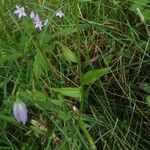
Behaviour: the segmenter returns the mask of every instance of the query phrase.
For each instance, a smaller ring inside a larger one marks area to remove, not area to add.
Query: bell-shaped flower
[[[16,101],[13,106],[13,113],[18,122],[20,122],[24,124],[27,122],[27,109],[25,104],[21,101]]]
[[[19,15],[17,16],[20,18],[24,16],[27,16],[27,13],[26,15],[24,7],[20,7],[16,5],[16,11],[15,9],[14,13]]]
[[[36,14],[32,11],[30,14],[30,18],[33,19],[35,26],[35,28],[39,28],[37,29],[41,30],[43,26],[44,26],[42,21],[37,13]]]

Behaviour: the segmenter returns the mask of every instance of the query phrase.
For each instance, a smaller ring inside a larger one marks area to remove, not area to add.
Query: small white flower
[[[16,11],[15,9],[14,13],[19,15],[17,16],[20,18],[24,16],[27,16],[25,12],[25,11],[24,7],[20,7],[16,5]]]
[[[78,108],[77,110],[76,106],[73,106],[72,108],[74,112],[78,112]]]
[[[64,16],[64,13],[60,10],[56,11],[56,12],[55,16],[61,18],[65,17]]]

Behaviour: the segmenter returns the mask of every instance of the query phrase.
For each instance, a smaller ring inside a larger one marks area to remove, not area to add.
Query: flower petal
[[[15,10],[14,13],[17,14],[21,11],[18,10]]]
[[[19,102],[21,103],[18,103],[18,112],[20,121],[24,124],[27,122],[27,110],[26,106],[23,102]]]
[[[35,17],[35,13],[32,11],[30,14],[30,18],[33,19]]]
[[[18,112],[17,104],[18,105],[16,102],[13,107],[13,113],[18,122],[21,122],[20,119]]]

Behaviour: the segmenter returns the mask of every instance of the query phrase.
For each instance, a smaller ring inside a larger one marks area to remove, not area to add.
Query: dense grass
[[[33,150],[40,149],[48,150],[52,149],[73,150],[87,150],[91,149],[118,150],[148,150],[150,146],[150,110],[146,102],[146,98],[150,93],[150,33],[149,28],[150,18],[148,12],[150,8],[148,1],[134,0],[136,1],[120,0],[93,0],[89,1],[83,0],[76,1],[70,0],[42,0],[25,0],[1,0],[0,7],[0,76],[0,149],[27,150]],[[32,21],[29,17],[23,17],[20,19],[13,13],[16,5],[24,6],[28,16],[32,10],[38,13],[43,20],[48,19],[50,23],[40,31],[34,28]],[[12,109],[13,105],[16,100],[21,100],[26,104],[28,111],[28,120],[25,126],[17,122],[13,115]],[[66,15],[61,19],[55,16],[55,12],[59,7]],[[105,70],[104,75],[100,72]],[[100,71],[97,76],[96,71]],[[86,74],[89,77],[85,78]]]

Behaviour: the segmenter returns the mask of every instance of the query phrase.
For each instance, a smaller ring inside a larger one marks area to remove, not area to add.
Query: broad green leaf
[[[104,69],[94,70],[90,71],[86,73],[83,77],[83,82],[82,80],[83,84],[83,85],[87,85],[92,83],[96,81],[98,79],[106,74],[110,71],[110,68],[102,68]]]
[[[149,107],[150,105],[150,95],[146,97],[146,101]]]
[[[70,87],[67,87],[63,88],[51,88],[51,90],[59,93],[65,96],[73,97],[76,98],[80,98],[81,96],[81,88],[75,88],[77,87],[74,88]]]
[[[71,62],[77,63],[77,56],[67,47],[60,43],[58,44],[62,47],[64,55],[67,60]]]
[[[35,57],[35,59],[33,65],[33,70],[35,77],[39,78],[41,75],[41,73],[47,69],[47,63],[42,54],[40,51],[37,51],[37,53]]]

